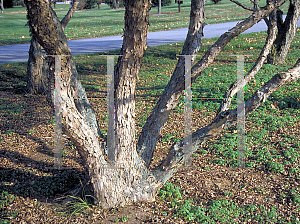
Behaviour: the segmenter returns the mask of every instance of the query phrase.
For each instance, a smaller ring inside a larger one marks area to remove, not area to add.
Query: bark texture
[[[34,94],[43,94],[41,95],[47,94],[47,91],[50,91],[48,84],[50,80],[49,81],[50,76],[49,72],[53,73],[54,67],[50,67],[51,59],[45,56],[43,48],[38,42],[35,37],[32,37],[29,51],[29,55],[27,69],[27,92]],[[64,30],[66,26],[72,17],[75,11],[79,1],[75,1],[74,3],[66,15],[62,20],[61,23],[63,30]]]
[[[155,146],[158,139],[160,130],[168,119],[171,111],[177,104],[181,95],[182,95],[185,87],[184,76],[184,72],[183,64],[178,64],[171,78],[159,100],[154,110],[148,119],[144,127],[138,143],[138,151],[148,166],[152,157]],[[195,64],[192,69],[192,83],[200,75],[202,71],[209,66],[220,53],[222,50],[232,39],[251,27],[262,19],[281,6],[286,0],[280,0],[278,1],[270,2],[264,7],[254,12],[246,19],[239,23],[234,27],[220,36],[220,37],[209,49],[202,58],[202,59]],[[183,54],[192,54],[196,52],[187,48],[193,45],[185,45],[183,49]],[[195,20],[199,24],[191,31],[196,33],[200,30],[195,29],[199,28],[204,25],[199,20]],[[193,1],[198,7],[191,10],[191,16],[193,12],[197,12],[201,3],[200,1]],[[182,66],[181,70],[176,71],[178,66]],[[202,16],[201,11],[198,10],[199,16]]]
[[[179,57],[179,60],[174,71],[170,81],[155,107],[144,126],[138,141],[138,151],[141,156],[145,160],[147,167],[149,167],[157,141],[159,137],[159,133],[162,126],[164,125],[168,118],[172,109],[176,106],[180,96],[184,87],[184,82],[185,78],[184,73],[185,68],[184,61],[184,57]],[[183,47],[182,55],[196,55],[198,51],[201,46],[203,34],[204,22],[204,10],[205,0],[192,0],[191,2],[190,23],[186,40]],[[180,86],[177,85],[180,83]]]
[[[221,133],[225,129],[229,128],[235,124],[237,119],[237,113],[236,108],[232,110],[227,110],[222,113],[216,115],[216,116],[212,123],[205,127],[200,129],[193,133],[192,140],[192,147],[191,152],[185,153],[183,149],[184,144],[184,140],[175,143],[172,147],[167,157],[155,171],[155,175],[157,179],[163,182],[167,181],[173,175],[176,170],[184,165],[184,161],[187,154],[194,152],[205,142]],[[262,87],[254,93],[252,97],[245,102],[245,114],[247,114],[258,108],[270,95],[281,87],[290,83],[297,81],[300,77],[300,58],[294,66],[286,71],[279,73],[275,75]]]
[[[150,3],[148,0],[139,0],[135,1],[125,0],[125,24],[123,44],[116,68],[115,79],[116,118],[115,125],[116,154],[112,161],[106,161],[105,149],[101,143],[103,139],[100,133],[95,114],[80,83],[75,65],[63,31],[64,27],[49,4],[48,0],[26,0],[29,25],[33,36],[40,45],[44,48],[48,55],[61,55],[61,74],[55,74],[61,76],[61,85],[55,87],[60,93],[62,100],[60,107],[62,112],[62,125],[65,132],[72,140],[82,157],[89,175],[94,195],[102,206],[106,208],[122,205],[130,204],[137,201],[150,201],[154,199],[157,192],[160,188],[174,173],[177,169],[183,165],[186,158],[191,152],[183,152],[183,146],[184,140],[178,142],[173,145],[167,157],[157,169],[153,170],[148,169],[160,129],[168,118],[171,109],[175,107],[184,87],[184,60],[180,60],[164,93],[148,121],[139,143],[139,154],[136,148],[135,131],[135,88],[138,75],[146,48],[146,40],[148,32],[148,23]],[[265,8],[255,12],[247,19],[220,37],[220,38],[194,67],[193,80],[209,65],[231,39],[247,29],[279,7],[285,0],[268,4]],[[294,67],[285,72],[276,75],[260,89],[246,103],[246,114],[258,107],[273,92],[284,85],[297,80],[300,75],[300,59]],[[191,13],[191,23],[182,54],[195,54],[200,47],[203,28],[204,8],[204,1],[192,0]],[[193,143],[192,151],[196,151],[203,143],[234,123],[236,119],[236,110],[228,110],[225,105],[223,113],[219,113],[211,124],[193,133],[192,138]],[[270,33],[260,57],[249,76],[259,70],[266,56],[268,47],[274,38],[274,33]],[[52,101],[52,92],[48,91],[48,96]],[[233,86],[232,91],[236,91]]]
[[[295,35],[297,28],[297,23],[299,19],[300,11],[300,1],[298,0],[290,0],[289,10],[288,11],[287,16],[284,22],[283,23],[282,15],[282,11],[278,9],[276,13],[277,17],[276,19],[277,21],[278,33],[275,41],[268,56],[268,63],[276,65],[280,63],[284,63],[286,57],[293,39]]]

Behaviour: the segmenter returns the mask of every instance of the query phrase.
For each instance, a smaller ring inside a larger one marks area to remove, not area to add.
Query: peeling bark
[[[272,17],[275,17],[275,13],[271,13],[270,18],[270,20],[268,20],[269,25],[267,38],[264,46],[259,56],[254,65],[249,72],[245,75],[244,82],[245,86],[252,79],[253,79],[262,67],[266,59],[275,40],[276,36],[276,20]],[[231,104],[231,101],[235,94],[243,87],[240,83],[242,80],[238,81],[240,82],[237,81],[231,84],[226,92],[223,97],[224,99],[219,108],[216,114],[220,114],[228,110]]]
[[[184,144],[184,140],[178,141],[172,146],[170,151],[167,157],[156,170],[154,173],[157,179],[165,183],[178,169],[184,165],[184,161],[187,154],[194,152],[204,143],[209,140],[221,133],[225,129],[229,128],[235,124],[237,119],[237,109],[227,110],[220,114],[217,114],[212,123],[207,126],[200,129],[193,133],[192,137],[192,141],[193,145],[191,151],[185,154],[183,148]],[[290,83],[297,81],[300,77],[300,58],[294,66],[286,71],[278,73],[271,78],[265,85],[255,92],[251,98],[246,101],[245,106],[245,115],[253,111],[259,107],[270,95],[281,87]]]
[[[144,127],[138,144],[140,153],[148,166],[152,157],[155,146],[159,136],[159,132],[169,117],[171,110],[177,105],[179,98],[183,93],[185,87],[184,80],[184,68],[181,68],[181,71],[174,72],[162,95],[161,96],[152,113],[148,119]],[[239,23],[234,27],[220,36],[220,38],[212,45],[199,62],[194,65],[192,69],[192,83],[200,75],[202,71],[209,66],[220,53],[222,50],[232,39],[251,27],[262,19],[281,6],[286,0],[281,0],[279,1],[271,2],[266,6],[257,10],[253,14],[243,21]],[[190,54],[194,52],[189,50],[182,52]],[[198,28],[204,24],[196,20],[199,24]],[[178,66],[183,66],[183,64],[178,64],[175,71],[176,71]],[[192,13],[195,10],[191,10]],[[199,3],[199,1],[194,1]]]
[[[155,107],[149,118],[144,126],[138,141],[138,151],[141,156],[145,160],[147,167],[149,167],[157,141],[159,137],[159,133],[161,128],[167,120],[169,116],[171,111],[177,104],[178,100],[182,93],[182,90],[178,90],[178,83],[183,84],[184,89],[184,57],[179,57],[179,59],[170,81]],[[187,36],[182,51],[182,55],[196,55],[198,51],[201,46],[203,34],[204,22],[204,10],[205,0],[192,0],[191,4],[190,23]]]

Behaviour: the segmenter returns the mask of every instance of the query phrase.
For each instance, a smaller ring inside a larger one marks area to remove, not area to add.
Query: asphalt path
[[[74,55],[90,53],[104,52],[116,49],[120,49],[122,45],[122,36],[121,35],[117,36],[113,36],[94,38],[75,40],[69,40],[68,43],[72,54]],[[180,28],[182,29],[177,29],[165,31],[150,32],[147,40],[148,46],[155,46],[167,44],[171,43],[184,42],[187,34],[188,28]],[[16,45],[8,45],[0,46],[0,64],[10,63],[15,62],[27,61],[28,59],[29,44],[18,44]],[[204,28],[204,38],[209,38],[218,37],[236,25],[240,21],[231,22],[206,25]],[[264,21],[261,21],[243,33],[248,33],[266,31],[267,27]],[[298,22],[298,28],[300,25],[300,19]]]

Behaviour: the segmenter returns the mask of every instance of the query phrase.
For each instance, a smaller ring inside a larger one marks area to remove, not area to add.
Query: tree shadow
[[[3,161],[8,160],[16,164],[16,168],[10,168],[0,167],[0,190],[23,197],[24,198],[28,197],[32,199],[36,199],[42,202],[51,202],[58,196],[63,195],[80,186],[80,180],[85,179],[87,176],[85,172],[75,168],[55,169],[51,169],[51,164],[44,162],[39,162],[25,156],[20,153],[4,150],[0,150],[0,156]],[[22,164],[29,168],[20,168],[19,164]]]

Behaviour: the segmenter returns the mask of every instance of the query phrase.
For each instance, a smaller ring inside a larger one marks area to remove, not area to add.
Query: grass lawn
[[[287,85],[272,94],[264,104],[246,117],[246,145],[245,152],[247,169],[236,169],[237,150],[236,143],[237,136],[235,127],[226,130],[223,134],[208,142],[193,154],[193,164],[197,169],[180,169],[159,192],[156,201],[151,203],[139,203],[129,207],[104,210],[98,207],[88,206],[89,201],[81,202],[77,199],[74,206],[64,206],[58,199],[66,195],[78,186],[85,175],[81,159],[72,143],[67,137],[63,135],[63,165],[68,169],[61,171],[47,169],[53,162],[53,151],[54,129],[53,110],[48,105],[44,96],[34,96],[21,93],[25,86],[26,63],[14,63],[0,66],[0,193],[0,219],[13,221],[59,223],[66,219],[65,223],[109,223],[129,220],[133,223],[268,223],[299,223],[300,205],[300,136],[300,81]],[[230,55],[238,54],[254,55],[245,59],[245,71],[249,70],[264,44],[266,32],[241,35],[230,42],[223,52],[210,67],[206,69],[193,85],[193,131],[208,124],[213,118],[220,102],[216,100],[200,100],[199,97],[220,98],[231,83],[236,80],[236,59]],[[167,83],[177,62],[176,56],[181,50],[183,43],[179,43],[155,47],[148,47],[137,86],[136,103],[136,126],[138,134]],[[74,56],[80,77],[89,97],[105,97],[106,85],[106,60],[96,54]],[[171,114],[168,122],[163,128],[156,148],[151,167],[155,167],[167,154],[168,149],[173,142],[183,137],[184,109],[184,99],[180,103]],[[300,37],[298,28],[297,35],[292,45],[285,65],[276,66],[265,64],[254,80],[245,87],[245,101],[275,74],[286,69],[295,63],[300,53],[298,41]],[[90,102],[95,110],[102,132],[106,136],[106,108],[105,101],[95,100]],[[199,53],[201,56],[216,39],[205,39]],[[232,107],[237,106],[233,99]]]
[[[66,28],[65,32],[69,40],[74,39],[90,38],[114,35],[119,35],[123,33],[124,21],[124,8],[117,10],[112,10],[106,5],[101,5],[101,10],[96,9],[76,11],[73,17]],[[0,15],[0,19],[2,22],[0,24],[0,45],[22,43],[26,43],[30,42],[29,27],[24,25],[27,24],[26,13],[26,9],[19,6],[11,9],[5,9],[4,13]],[[173,0],[171,5],[162,8],[162,15],[153,15],[157,13],[157,8],[151,8],[150,26],[148,30],[153,31],[165,30],[179,28],[188,27],[189,23],[190,1],[185,0],[182,6],[182,12],[178,14],[178,6]],[[215,5],[211,1],[207,1],[205,8],[206,24],[217,23],[240,20],[245,18],[248,16],[249,12],[236,5],[228,0],[224,0]],[[67,12],[70,6],[67,4],[57,5],[55,10],[61,20]],[[287,11],[288,3],[282,6],[282,8],[285,14]],[[252,5],[246,0],[242,0],[243,3]]]

